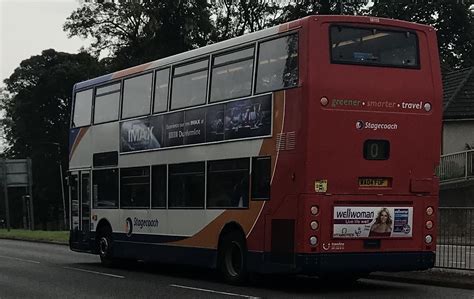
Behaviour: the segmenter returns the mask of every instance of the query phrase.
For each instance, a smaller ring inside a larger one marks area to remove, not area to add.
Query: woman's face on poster
[[[380,217],[381,223],[386,223],[388,219],[388,215],[384,210],[382,213],[381,211]]]

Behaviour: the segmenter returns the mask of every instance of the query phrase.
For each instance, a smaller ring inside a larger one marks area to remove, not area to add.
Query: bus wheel
[[[245,243],[245,239],[241,233],[237,231],[234,231],[227,234],[223,237],[221,245],[219,249],[219,261],[220,269],[224,276],[225,280],[231,283],[236,284],[241,284],[245,282],[248,276],[247,269],[246,261],[247,255],[247,251]]]
[[[98,237],[98,251],[101,261],[102,264],[106,266],[113,266],[114,262],[114,259],[112,255],[112,247],[113,243],[111,229],[107,227],[103,227],[99,232]]]

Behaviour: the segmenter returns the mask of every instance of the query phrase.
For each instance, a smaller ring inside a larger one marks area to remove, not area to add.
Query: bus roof
[[[434,30],[431,26],[423,25],[405,21],[367,16],[351,16],[329,15],[320,16],[318,15],[307,16],[307,17],[265,29],[230,39],[220,42],[184,52],[150,62],[84,81],[74,84],[74,91],[105,83],[119,78],[140,73],[149,70],[168,66],[174,63],[179,63],[215,52],[220,51],[255,41],[294,29],[302,25],[307,20],[311,18],[316,18],[322,22],[361,23],[388,26],[402,27],[408,29],[424,31],[429,30]]]

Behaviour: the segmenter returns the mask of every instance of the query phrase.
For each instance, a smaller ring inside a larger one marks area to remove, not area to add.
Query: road
[[[351,286],[337,285],[328,285],[314,278],[298,277],[266,277],[246,286],[233,286],[223,283],[215,272],[210,270],[170,265],[136,263],[116,269],[102,267],[97,256],[70,252],[67,246],[7,240],[0,240],[0,298],[202,298],[339,298],[343,297],[358,298],[374,297],[395,298],[473,298],[472,290],[448,288],[363,279]]]

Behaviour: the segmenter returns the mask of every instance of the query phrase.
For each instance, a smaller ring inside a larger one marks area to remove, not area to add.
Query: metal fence
[[[435,267],[469,270],[474,270],[474,207],[440,207],[438,221],[438,237]]]
[[[449,183],[453,181],[464,180],[471,178],[474,178],[474,172],[473,161],[474,150],[468,150],[460,152],[443,155],[441,157],[440,164],[437,170],[437,174],[440,178],[441,184]]]

